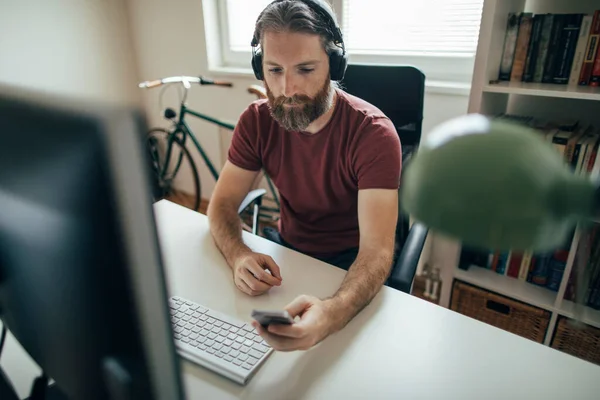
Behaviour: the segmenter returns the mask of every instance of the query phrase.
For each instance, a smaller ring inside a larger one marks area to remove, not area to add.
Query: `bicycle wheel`
[[[152,175],[154,179],[153,184],[153,190],[155,199],[161,199],[173,193],[173,182],[181,167],[187,165],[191,172],[193,187],[194,210],[198,212],[201,196],[201,188],[199,176],[195,163],[188,150],[180,138],[172,133],[162,128],[156,128],[149,131],[146,138],[147,149],[150,155],[151,169]],[[168,141],[170,137],[172,143],[169,154],[167,154]]]

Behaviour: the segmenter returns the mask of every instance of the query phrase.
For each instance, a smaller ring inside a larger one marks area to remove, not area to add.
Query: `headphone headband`
[[[332,36],[333,41],[337,45],[341,44],[343,47],[343,34],[337,23],[335,18],[331,11],[326,7],[320,4],[321,0],[295,0],[306,4],[310,9],[318,14],[326,23]],[[252,47],[256,47],[259,43],[258,31],[255,28],[251,44]],[[263,10],[256,21],[260,20],[261,16],[270,5],[287,0],[274,0]]]

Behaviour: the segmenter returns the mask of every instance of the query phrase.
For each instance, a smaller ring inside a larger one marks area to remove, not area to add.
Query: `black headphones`
[[[336,48],[329,51],[330,76],[331,80],[338,81],[342,80],[344,76],[348,62],[346,54],[341,30],[337,24],[335,18],[328,8],[323,5],[321,0],[296,0],[303,2],[319,15],[327,23]],[[264,80],[262,57],[262,51],[256,49],[259,43],[258,32],[255,30],[251,45],[253,49],[251,64],[255,75],[258,80]],[[277,3],[285,0],[274,0],[271,4]],[[258,20],[262,15],[264,11],[259,15]]]

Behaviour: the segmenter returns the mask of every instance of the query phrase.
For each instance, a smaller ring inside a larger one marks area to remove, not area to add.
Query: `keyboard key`
[[[257,358],[255,359],[260,359],[263,355],[263,354],[253,349],[252,349],[247,353],[251,356]]]
[[[193,333],[189,336],[191,340],[194,340],[198,338],[199,337],[198,333]]]
[[[241,366],[245,369],[249,370],[253,367],[250,364],[246,363],[245,363]]]
[[[200,318],[201,314],[197,312],[196,312],[192,314],[193,318],[198,318],[196,319]]]
[[[214,340],[207,340],[204,344],[209,347],[212,347],[214,344],[215,343]]]
[[[245,341],[244,337],[238,336],[235,339],[235,341],[239,343],[243,343]]]
[[[231,346],[232,348],[236,350],[240,350],[241,346],[239,343],[235,343],[235,341]]]
[[[218,336],[216,334],[211,332],[207,337],[210,339],[214,339]]]
[[[185,343],[189,343],[190,341],[191,340],[187,337],[183,337],[181,340]]]
[[[213,324],[217,321],[213,318],[211,318],[209,317],[207,321],[208,323]]]
[[[248,355],[244,354],[241,354],[236,358],[242,361],[246,361],[248,359]]]
[[[188,309],[188,307],[184,304],[182,304],[179,309],[179,312],[185,314],[185,313]]]
[[[207,348],[206,351],[207,352],[210,354],[215,354],[215,350],[211,348]]]
[[[239,330],[240,329],[234,326],[230,327],[229,330],[230,332],[235,334],[235,332],[236,334]]]
[[[189,315],[184,315],[181,319],[187,322],[191,319]]]
[[[232,351],[231,348],[224,346],[221,348],[221,352],[225,353],[223,354],[228,354]]]
[[[228,330],[231,328],[231,325],[227,323],[224,323],[222,327],[223,329]]]
[[[236,359],[234,359],[233,361],[233,365],[234,364],[238,366],[241,366],[242,362]]]
[[[231,347],[234,342],[232,340],[228,339],[226,339],[223,344],[228,347]]]
[[[263,337],[257,336],[253,338],[253,341],[257,343],[258,344],[260,344],[262,342],[262,338]]]
[[[250,332],[245,335],[246,338],[251,340],[255,338],[256,335],[254,333]]]
[[[268,348],[260,344],[255,344],[253,345],[253,349],[254,349],[261,353],[266,353],[268,350]]]
[[[237,350],[231,350],[230,355],[235,358],[237,358],[239,356],[240,352]]]
[[[184,329],[179,333],[183,336],[187,336],[185,337],[189,336],[190,332],[190,331]]]
[[[214,326],[213,327],[211,330],[211,332],[218,334],[220,334],[221,328]]]
[[[229,331],[225,329],[221,328],[220,332],[218,333],[221,335],[227,337],[229,333]]]
[[[231,333],[226,337],[231,340],[232,340],[232,341],[236,339],[237,335],[236,335],[232,333]]]
[[[196,318],[194,318],[192,317],[189,322],[194,325],[196,325],[197,324],[199,320]]]
[[[198,345],[198,348],[204,351],[207,350],[207,346],[203,344],[199,344],[201,345]]]
[[[246,324],[241,328],[244,330],[248,332],[254,331],[253,330],[254,328],[250,325]]]
[[[200,321],[196,324],[198,328],[199,326],[200,328],[205,327],[206,323],[205,321]]]
[[[186,324],[185,328],[191,331],[194,327],[195,326],[189,323],[187,324]]]
[[[244,322],[231,317],[224,314],[219,313],[213,310],[208,310],[206,313],[208,316],[219,320],[225,323],[236,326],[240,329],[244,324]]]
[[[198,343],[203,343],[208,340],[206,337],[203,337],[201,336],[197,339]]]
[[[200,332],[200,335],[203,336],[207,336],[210,332],[208,330],[204,329],[203,328]]]
[[[227,355],[226,355],[223,357],[226,361],[231,362],[233,361],[233,358]]]
[[[224,357],[224,354],[222,352],[218,351],[216,351],[215,354],[217,357],[222,358]]]
[[[223,326],[223,322],[219,320],[216,320],[214,323],[215,326],[219,327]]]
[[[220,335],[219,335],[215,338],[215,342],[216,341],[219,343],[223,343],[225,339],[226,338]]]
[[[240,351],[244,353],[248,353],[250,350],[250,348],[246,346],[242,346]]]
[[[248,339],[243,342],[243,344],[246,346],[250,346],[250,347],[255,343],[251,340]]]
[[[178,333],[175,333],[174,336],[175,339],[181,339],[182,336]]]
[[[220,344],[216,343],[211,347],[217,351],[221,350],[224,347]]]
[[[213,329],[215,327],[211,324],[207,323],[204,327],[204,329],[210,330],[209,331]]]
[[[208,320],[208,316],[206,315],[202,315],[198,318],[203,321],[207,321]]]
[[[180,308],[180,304],[179,306],[178,304],[174,302],[170,302],[169,307],[170,308],[173,310],[177,310]]]
[[[177,326],[184,327],[186,324],[186,322],[182,320],[178,320],[177,325]]]
[[[249,357],[247,361],[246,362],[251,365],[255,365],[258,361],[258,359],[253,357]]]
[[[195,327],[191,330],[195,333],[198,333],[199,334],[201,330],[199,327]]]

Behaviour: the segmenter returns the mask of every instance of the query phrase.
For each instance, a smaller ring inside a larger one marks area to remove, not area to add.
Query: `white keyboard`
[[[274,350],[258,335],[253,327],[249,324],[226,315],[214,311],[191,301],[178,297],[172,297],[169,302],[176,347],[182,357],[209,369],[244,386]]]

